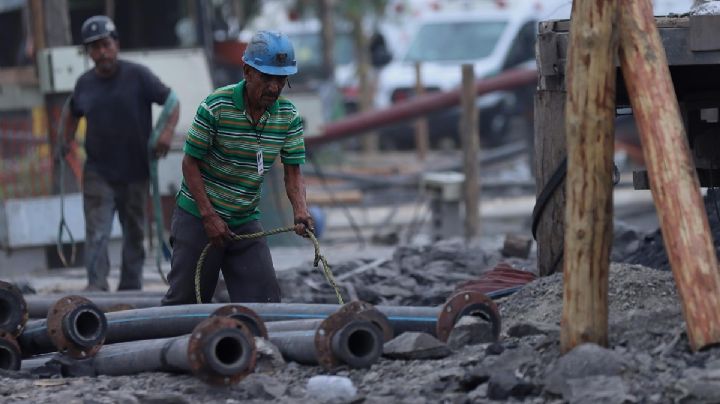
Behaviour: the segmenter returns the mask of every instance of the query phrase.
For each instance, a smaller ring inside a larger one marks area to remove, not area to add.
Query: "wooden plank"
[[[608,342],[608,284],[610,253],[612,242],[612,185],[616,71],[614,62],[617,51],[617,41],[612,29],[616,20],[617,0],[600,0],[594,1],[574,0],[566,77],[567,98],[565,123],[568,155],[567,162],[566,191],[567,201],[564,239],[563,300],[560,343],[561,352],[567,352],[580,344],[588,342],[606,346]]]
[[[566,92],[557,90],[538,90],[535,97],[535,154],[536,187],[538,198],[561,163],[567,157],[564,121],[565,115]],[[536,231],[538,270],[541,276],[551,275],[561,269],[564,232],[565,186],[559,186],[543,205],[538,217],[533,219],[538,223]],[[539,200],[536,205],[537,210],[539,204],[543,203]]]
[[[461,104],[462,112],[460,125],[461,131],[461,141],[463,152],[463,172],[465,177],[464,186],[465,222],[465,239],[470,240],[478,236],[480,227],[479,206],[480,196],[478,155],[479,151],[478,116],[478,111],[475,105],[476,96],[475,89],[475,79],[473,65],[465,63],[462,67],[462,81]]]
[[[655,17],[655,21],[657,28],[688,28],[690,25],[689,17],[685,16],[681,17],[670,17],[665,16],[661,17]],[[557,20],[555,21],[551,21],[546,25],[547,29],[551,29],[557,32],[568,32],[570,27],[570,20]]]
[[[666,249],[681,299],[690,344],[693,351],[720,343],[720,272],[704,205],[688,144],[667,62],[667,58],[658,31],[653,23],[651,0],[619,0],[623,11],[620,15],[619,27],[621,43],[620,59],[642,144],[651,190],[656,207]]]

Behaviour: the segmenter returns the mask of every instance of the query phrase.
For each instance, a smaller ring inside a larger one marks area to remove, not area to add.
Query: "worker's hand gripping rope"
[[[311,240],[314,246],[315,255],[314,260],[314,267],[318,267],[318,263],[322,262],[323,266],[323,273],[326,279],[335,292],[339,304],[344,304],[344,301],[338,288],[334,278],[329,264],[324,256],[320,254],[320,248],[319,243],[313,232],[307,227],[306,232],[307,237]],[[211,245],[209,242],[204,248],[197,262],[195,273],[195,286],[196,302],[199,304],[203,303],[202,299],[200,286],[202,269],[209,249]],[[290,226],[267,231],[248,234],[233,234],[231,240],[235,241],[240,240],[254,239],[266,236],[295,231],[295,226]]]

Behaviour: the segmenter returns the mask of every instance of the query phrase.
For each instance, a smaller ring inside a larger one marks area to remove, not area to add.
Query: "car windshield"
[[[319,67],[323,65],[322,57],[322,38],[320,33],[305,33],[303,34],[296,34],[288,35],[294,47],[298,66],[307,67]],[[353,62],[353,54],[352,39],[349,34],[339,34],[334,37],[334,55],[335,63],[339,65],[347,64]]]
[[[427,24],[420,28],[407,53],[406,60],[411,61],[441,61],[481,59],[491,54],[507,23],[503,21],[469,21],[465,22],[448,22]]]

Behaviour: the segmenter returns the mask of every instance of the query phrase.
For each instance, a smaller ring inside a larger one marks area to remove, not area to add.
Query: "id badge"
[[[262,150],[258,150],[256,154],[257,164],[257,171],[259,175],[262,175],[264,171],[264,163]]]

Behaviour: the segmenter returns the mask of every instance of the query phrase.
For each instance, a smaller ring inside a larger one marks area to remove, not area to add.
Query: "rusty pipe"
[[[10,283],[0,281],[0,331],[4,331],[13,336],[19,335],[23,330],[28,319],[28,311],[26,302],[21,292],[17,287]]]
[[[0,369],[5,370],[17,370],[20,368],[21,360],[21,354],[20,349],[14,337],[10,334],[0,330]]]
[[[381,110],[374,110],[355,114],[343,119],[326,124],[323,133],[318,136],[305,138],[305,146],[312,147],[343,139],[372,130],[425,115],[431,112],[458,105],[460,101],[460,88],[445,92],[436,92],[418,96],[406,101]],[[537,70],[519,69],[508,70],[495,76],[481,80],[476,82],[476,92],[478,96],[500,90],[506,90],[534,83],[537,79]]]
[[[46,320],[37,320],[29,322],[23,333],[17,338],[23,355],[28,356],[55,351],[67,354],[70,357],[80,359],[94,356],[103,344],[107,328],[107,321],[105,315],[98,307],[88,300],[79,296],[67,296],[60,299],[49,309]]]
[[[95,357],[91,358],[87,363],[97,375],[109,375],[114,376],[156,371],[191,373],[200,379],[212,385],[229,385],[237,383],[254,370],[256,359],[256,350],[253,333],[240,321],[227,317],[216,316],[203,320],[193,329],[191,334],[176,337],[133,341],[107,345],[103,346]],[[22,370],[30,370],[43,366],[52,356],[23,361]]]
[[[325,320],[321,320],[316,329],[289,331],[269,332],[270,341],[275,344],[286,359],[300,363],[312,365],[319,364],[328,370],[342,364],[355,368],[366,368],[376,362],[382,353],[383,337],[381,330],[369,321],[360,319],[355,315],[348,313],[334,313]]]
[[[225,317],[212,317],[204,320],[198,324],[190,335],[161,339],[137,341],[107,345],[93,361],[98,374],[113,375],[133,374],[148,371],[182,371],[194,374],[205,382],[216,385],[226,385],[235,384],[254,370],[256,355],[254,336],[244,324],[237,320]]]
[[[392,328],[392,335],[398,335],[404,332],[425,332],[433,335],[442,341],[447,341],[450,333],[456,322],[463,316],[478,316],[491,323],[494,336],[498,340],[501,328],[501,318],[496,305],[487,295],[477,291],[468,290],[454,293],[442,306],[432,307],[408,306],[371,306],[386,317]],[[256,312],[267,324],[276,321],[295,319],[325,318],[340,307],[333,304],[321,304],[247,303],[244,305]]]

